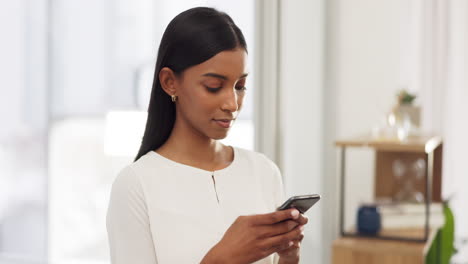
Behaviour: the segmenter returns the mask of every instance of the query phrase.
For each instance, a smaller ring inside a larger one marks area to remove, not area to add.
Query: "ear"
[[[175,73],[169,68],[165,67],[160,70],[159,75],[159,80],[162,88],[169,96],[173,95],[177,95],[176,82],[177,81]]]

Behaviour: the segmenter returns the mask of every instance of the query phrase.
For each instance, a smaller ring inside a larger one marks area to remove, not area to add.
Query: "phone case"
[[[317,202],[321,199],[320,195],[316,194],[312,195],[310,195],[294,196],[290,198],[277,209],[279,210],[283,210],[291,208],[296,208],[299,212],[304,213],[309,209]]]

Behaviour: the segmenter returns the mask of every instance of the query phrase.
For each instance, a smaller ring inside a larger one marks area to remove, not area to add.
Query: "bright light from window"
[[[142,111],[112,111],[106,114],[106,122],[104,144],[104,151],[106,155],[115,156],[131,156],[135,155],[140,146],[147,118],[147,113]]]

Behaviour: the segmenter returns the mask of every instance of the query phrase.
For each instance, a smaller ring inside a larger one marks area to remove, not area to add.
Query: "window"
[[[1,87],[8,87],[4,96],[0,97],[1,118],[6,125],[0,132],[0,262],[17,263],[67,263],[109,263],[105,220],[111,183],[122,167],[131,162],[139,147],[116,145],[112,137],[120,137],[114,128],[126,120],[126,115],[136,114],[140,120],[129,118],[138,123],[144,123],[145,119],[141,114],[147,109],[158,42],[168,22],[181,11],[200,5],[213,6],[230,14],[243,31],[248,42],[250,71],[246,101],[243,110],[225,143],[253,150],[253,78],[254,2],[245,0],[235,2],[221,1],[160,1],[146,0],[88,1],[10,1],[0,4],[0,29],[7,29],[7,38],[2,40],[0,68],[6,73],[0,78]],[[141,127],[127,132],[142,137]]]

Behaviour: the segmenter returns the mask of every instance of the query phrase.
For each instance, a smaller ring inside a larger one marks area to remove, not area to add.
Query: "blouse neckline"
[[[230,170],[238,161],[239,160],[237,147],[232,146],[230,146],[233,150],[234,157],[231,163],[227,166],[221,169],[213,171],[207,170],[193,166],[178,162],[177,162],[162,155],[153,150],[148,153],[151,155],[157,157],[163,160],[167,163],[171,165],[183,168],[187,168],[198,171],[204,173],[214,174],[215,173],[224,172]]]

